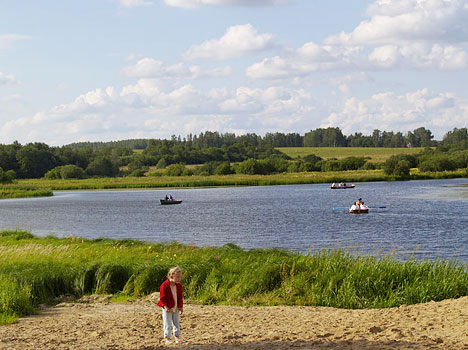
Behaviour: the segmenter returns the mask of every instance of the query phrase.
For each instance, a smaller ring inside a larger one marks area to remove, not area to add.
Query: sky
[[[59,0],[0,0],[0,144],[42,142],[54,147],[82,141],[112,141],[139,138],[167,139],[174,135],[184,137],[206,131],[241,134],[252,133],[263,135],[276,132],[304,134],[318,128],[339,127],[346,136],[359,132],[370,136],[374,129],[404,133],[422,127],[430,130],[438,141],[449,131],[468,126],[468,0],[110,0],[63,1]]]

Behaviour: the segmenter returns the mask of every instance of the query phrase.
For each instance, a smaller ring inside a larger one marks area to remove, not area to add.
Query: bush
[[[454,170],[457,168],[455,162],[446,155],[438,155],[429,157],[421,161],[418,168],[422,172],[437,172],[450,170]]]
[[[252,158],[250,158],[238,164],[235,169],[236,173],[251,175],[257,174],[261,174],[262,168],[258,161]]]
[[[164,173],[167,176],[182,176],[184,172],[185,168],[186,167],[182,164],[178,163],[179,164],[172,164],[167,167]]]
[[[409,176],[410,172],[411,166],[410,162],[406,160],[406,158],[400,155],[396,156],[392,156],[388,159],[385,162],[383,166],[384,173],[387,175],[395,175],[400,177],[404,177]]]
[[[230,162],[225,162],[217,166],[214,172],[217,175],[226,175],[233,174],[234,172],[229,163]]]
[[[5,172],[4,172],[2,168],[0,166],[0,183],[12,183],[16,178],[16,174],[13,170],[9,170]]]
[[[145,170],[141,169],[136,169],[132,171],[129,175],[129,176],[134,177],[143,177],[145,174]]]
[[[61,178],[64,179],[81,179],[85,177],[85,173],[83,169],[82,168],[75,165],[66,165],[61,167],[60,172]]]

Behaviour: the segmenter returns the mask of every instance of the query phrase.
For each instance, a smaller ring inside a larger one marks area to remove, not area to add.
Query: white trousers
[[[162,308],[162,315],[164,331],[164,337],[166,338],[170,338],[171,336],[171,331],[173,327],[174,334],[175,338],[180,336],[180,315],[179,310],[177,310],[173,312],[166,312],[164,308]]]

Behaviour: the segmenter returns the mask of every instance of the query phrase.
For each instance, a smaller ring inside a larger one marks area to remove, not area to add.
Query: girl
[[[164,327],[164,336],[166,344],[171,344],[171,334],[172,326],[174,329],[175,343],[184,343],[184,341],[180,339],[180,316],[183,312],[183,297],[181,281],[182,275],[181,269],[178,267],[172,267],[167,274],[168,279],[161,284],[160,289],[160,299],[157,305],[162,308],[162,315]]]

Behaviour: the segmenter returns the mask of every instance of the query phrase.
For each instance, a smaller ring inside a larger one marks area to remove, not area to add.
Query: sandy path
[[[160,312],[148,299],[129,304],[111,304],[103,302],[84,303],[63,303],[53,308],[45,308],[37,315],[21,319],[18,323],[0,327],[0,349],[10,350],[45,349],[76,350],[131,349],[148,350],[164,348],[207,349],[295,349],[354,349],[358,350],[395,349],[421,349],[468,350],[468,297],[457,299],[389,309],[369,310],[346,310],[322,307],[243,307],[186,305],[181,321],[183,338],[187,340],[187,344],[166,346],[161,342],[162,326]]]

